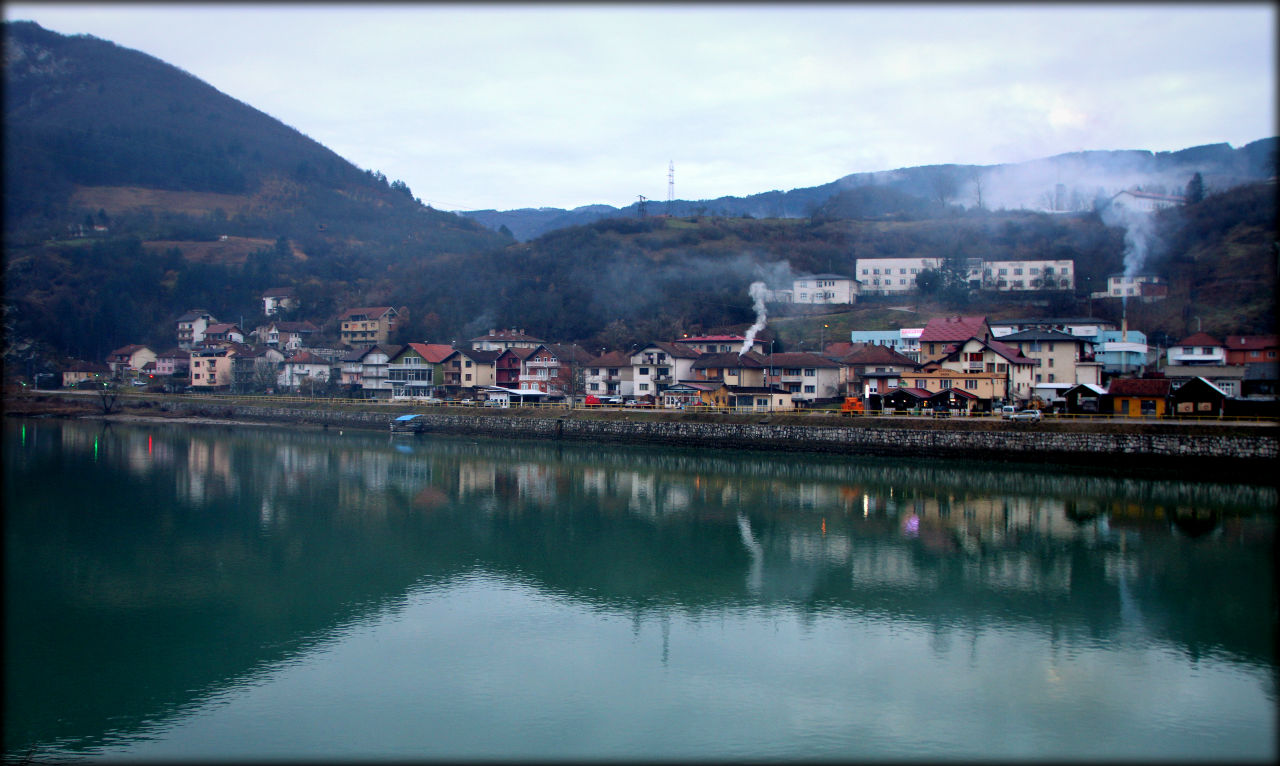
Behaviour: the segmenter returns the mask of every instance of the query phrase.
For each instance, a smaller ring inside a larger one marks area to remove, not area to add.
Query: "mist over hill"
[[[1088,212],[1100,199],[1108,199],[1123,190],[1138,188],[1155,193],[1181,194],[1192,177],[1199,172],[1208,189],[1220,191],[1274,176],[1277,139],[1271,136],[1236,149],[1225,143],[1188,148],[1173,153],[1136,150],[1075,152],[1026,162],[982,166],[949,164],[850,174],[823,185],[737,197],[726,196],[708,200],[647,201],[620,208],[595,204],[568,210],[553,208],[461,211],[465,215],[495,230],[504,226],[519,240],[528,240],[552,230],[611,217],[661,214],[682,217],[701,215],[764,218],[807,218],[816,214],[856,218],[890,218],[896,215],[918,215],[932,206],[931,215],[948,205],[997,211]],[[830,201],[839,196],[870,201],[874,213],[847,210]]]

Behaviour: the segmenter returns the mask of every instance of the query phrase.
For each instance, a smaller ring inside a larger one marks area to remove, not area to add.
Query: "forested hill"
[[[1273,136],[1236,148],[1224,143],[1189,148],[1174,152],[1126,151],[1082,151],[1026,162],[985,166],[952,164],[914,167],[846,175],[830,183],[784,191],[775,190],[741,197],[726,196],[707,200],[639,201],[622,209],[606,205],[591,205],[569,210],[553,208],[466,211],[461,213],[495,230],[504,227],[520,240],[529,240],[550,231],[612,217],[652,215],[776,218],[808,218],[816,215],[850,218],[888,218],[903,212],[936,214],[938,209],[953,205],[965,208],[1051,212],[1088,212],[1098,200],[1135,187],[1158,193],[1181,194],[1190,178],[1199,173],[1210,190],[1221,191],[1273,177],[1277,139]]]
[[[32,243],[63,235],[100,211],[113,220],[112,230],[134,234],[145,240],[195,240],[224,235],[291,240],[307,255],[339,255],[357,242],[364,250],[411,244],[426,252],[472,251],[502,244],[504,239],[463,218],[422,206],[403,182],[390,182],[379,172],[359,168],[298,131],[162,61],[90,36],[64,36],[22,21],[5,23],[5,242]]]

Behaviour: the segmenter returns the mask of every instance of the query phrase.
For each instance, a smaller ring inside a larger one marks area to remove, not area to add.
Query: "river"
[[[5,418],[5,759],[128,760],[793,760],[1111,759],[1273,761],[1276,757],[1275,485],[1146,480],[996,463],[627,447],[254,426],[209,426]]]

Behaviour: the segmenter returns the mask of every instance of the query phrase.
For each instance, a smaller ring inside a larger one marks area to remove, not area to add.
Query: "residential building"
[[[737,352],[741,350],[746,340],[745,336],[722,334],[720,335],[688,336],[673,341],[702,353],[722,353]],[[749,350],[759,353],[763,352],[767,344],[759,338],[754,338]]]
[[[204,339],[205,330],[209,325],[217,322],[216,318],[204,309],[192,309],[179,317],[177,321],[177,343],[180,348],[187,350]]]
[[[1145,334],[1136,330],[1124,329],[1120,330],[1104,330],[1100,332],[1094,345],[1094,360],[1103,364],[1103,376],[1134,374],[1147,365],[1149,350]]]
[[[351,308],[338,316],[340,340],[342,344],[352,347],[387,344],[391,334],[402,322],[407,321],[409,310],[405,307],[395,308],[386,306]]]
[[[1012,400],[1009,385],[1011,378],[1006,372],[996,371],[963,371],[939,367],[931,370],[917,370],[903,373],[901,388],[913,388],[931,395],[938,392],[954,388],[966,392],[980,400],[976,407],[989,411],[996,403]]]
[[[1167,365],[1160,370],[1171,383],[1174,391],[1182,385],[1198,377],[1206,380],[1226,392],[1228,396],[1234,397],[1242,395],[1247,365],[1189,364],[1187,365]]]
[[[189,375],[190,361],[190,352],[179,348],[173,348],[156,354],[156,369],[155,374],[159,376]]]
[[[277,321],[256,329],[255,333],[261,342],[269,346],[277,348],[287,353],[291,353],[307,346],[315,334],[319,332],[319,328],[310,321],[291,322]],[[374,344],[367,344],[363,347]]]
[[[444,385],[443,361],[455,351],[450,345],[440,344],[410,343],[389,359],[387,367],[392,399],[397,399],[436,396],[436,387]]]
[[[283,361],[277,381],[278,387],[309,395],[314,394],[316,389],[324,386],[329,382],[332,368],[331,362],[308,351],[300,351]]]
[[[724,384],[727,406],[731,411],[755,413],[789,411],[795,409],[791,394],[776,388]]]
[[[231,357],[233,390],[240,392],[251,391],[260,391],[277,385],[280,368],[285,358],[284,354],[276,349],[264,346],[254,347],[240,345]]]
[[[111,368],[103,364],[88,362],[77,362],[61,372],[62,387],[67,388],[76,386],[83,381],[96,379],[105,380],[111,376]]]
[[[1122,191],[1116,194],[1108,201],[1109,205],[1131,209],[1144,212],[1151,212],[1181,205],[1185,203],[1185,198],[1179,195],[1175,195],[1147,192],[1138,187],[1133,189]]]
[[[637,396],[652,395],[678,382],[695,380],[696,376],[692,365],[704,354],[696,349],[698,345],[732,345],[731,336],[705,336],[694,344],[658,342],[650,343],[632,352],[627,359],[630,370],[631,391]],[[735,351],[744,339],[738,338]],[[720,342],[714,338],[726,339]]]
[[[844,390],[846,396],[866,397],[875,394],[884,394],[893,389],[902,386],[902,377],[917,367],[915,360],[885,345],[863,343],[837,359],[845,371]]]
[[[587,366],[584,378],[585,391],[588,395],[603,396],[632,396],[634,392],[634,370],[631,354],[620,351],[610,351],[594,358]],[[680,350],[697,356],[687,349]]]
[[[243,331],[234,323],[214,323],[207,326],[204,333],[203,343],[212,343],[226,341],[243,344],[245,340]]]
[[[496,360],[502,352],[495,350],[480,350],[468,348],[456,350],[443,360],[444,384],[452,393],[462,389],[475,388],[481,386],[492,386],[496,384]]]
[[[991,340],[994,336],[984,316],[949,316],[930,319],[921,333],[918,341],[920,346],[919,359],[921,363],[937,360],[948,354],[954,345],[975,338],[984,341]]]
[[[1166,353],[1166,364],[1170,366],[1179,365],[1225,365],[1227,361],[1227,350],[1225,345],[1220,341],[1207,333],[1199,332],[1180,340],[1177,344],[1171,346]]]
[[[586,393],[582,379],[593,357],[582,348],[574,344],[541,344],[522,360],[520,380],[521,388],[535,390],[554,395],[582,395]]]
[[[1168,283],[1162,276],[1149,273],[1141,274],[1112,274],[1107,277],[1107,286],[1105,291],[1091,293],[1092,298],[1117,298],[1142,300],[1148,302],[1166,297],[1168,293]]]
[[[502,351],[513,348],[533,349],[546,342],[542,339],[527,335],[525,330],[512,328],[504,330],[490,329],[486,335],[473,338],[469,341],[471,347],[476,350],[493,351]]]
[[[1068,258],[1055,260],[1018,260],[982,261],[981,289],[995,292],[1058,290],[1072,290],[1075,283],[1074,262]]]
[[[1097,342],[1100,331],[1115,330],[1119,328],[1114,322],[1090,317],[1031,317],[1027,318],[996,320],[989,320],[988,324],[997,339],[1003,339],[1006,335],[1027,330],[1056,330]]]
[[[512,346],[501,351],[495,361],[495,386],[508,389],[519,389],[521,385],[521,375],[523,368],[523,361],[535,351],[538,344],[533,347],[517,346]]]
[[[904,294],[916,290],[916,278],[920,272],[927,270],[937,270],[942,268],[943,260],[938,258],[915,258],[860,258],[855,261],[855,277],[861,284],[861,294],[873,295]]]
[[[841,395],[842,366],[829,358],[808,352],[787,352],[765,355],[768,370],[765,380],[765,387],[776,387],[790,394],[795,402],[812,403],[816,400],[837,398]]]
[[[703,353],[692,363],[692,371],[695,381],[720,381],[731,387],[765,388],[765,376],[768,366],[768,357],[749,350],[744,355],[735,352],[723,353]],[[637,395],[646,393],[640,389],[637,380]]]
[[[234,349],[228,346],[210,346],[206,347],[193,348],[190,353],[190,363],[191,387],[198,389],[225,389],[230,387],[234,379],[232,360],[235,354]]]
[[[926,364],[925,369],[935,366],[966,374],[982,372],[1005,376],[1007,382],[1005,397],[1011,401],[1028,402],[1034,394],[1034,377],[1040,366],[1038,361],[1023,356],[1017,347],[993,339],[983,340],[975,336],[965,341],[951,345],[949,353],[940,359]]]
[[[885,346],[915,361],[919,358],[920,349],[919,340],[924,328],[903,328],[896,330],[874,331],[859,330],[851,331],[850,336],[850,347],[837,350],[836,355],[844,355],[854,350],[854,346],[862,344],[872,344]]]
[[[1110,402],[1109,410],[1113,415],[1129,417],[1163,417],[1168,408],[1169,397],[1172,392],[1171,382],[1166,378],[1118,378],[1110,380],[1102,409],[1107,410],[1106,402]]]
[[[1276,362],[1278,348],[1276,335],[1264,336],[1226,336],[1224,343],[1226,354],[1226,363],[1231,365]]]
[[[271,316],[283,311],[291,310],[299,307],[300,303],[293,287],[273,287],[265,291],[262,295],[265,316]]]
[[[1055,330],[1030,329],[1000,337],[999,341],[1015,348],[1025,357],[1038,361],[1039,369],[1034,372],[1034,383],[1055,383],[1072,385],[1081,383],[1100,384],[1103,364],[1095,360],[1092,349],[1094,343],[1086,338]]]
[[[118,379],[133,376],[141,372],[148,363],[154,366],[156,359],[156,353],[146,345],[130,344],[114,350],[107,356],[106,362],[112,376]]]
[[[860,290],[859,282],[850,276],[828,273],[798,277],[794,279],[791,290],[778,294],[782,301],[797,304],[843,305],[855,303]]]
[[[390,399],[392,394],[389,370],[389,363],[404,347],[393,344],[389,345],[373,345],[351,351],[342,357],[340,372],[340,384],[358,392],[361,397],[372,399]]]

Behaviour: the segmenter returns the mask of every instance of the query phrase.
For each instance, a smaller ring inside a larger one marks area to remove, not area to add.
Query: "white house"
[[[1226,348],[1222,342],[1207,333],[1199,332],[1181,340],[1177,344],[1170,347],[1166,353],[1166,362],[1167,366],[1192,365],[1200,365],[1221,366],[1226,364],[1227,360]]]
[[[307,351],[300,351],[283,362],[277,381],[280,387],[298,390],[304,386],[322,385],[328,382],[331,368],[330,362]]]
[[[1107,287],[1105,291],[1092,293],[1090,297],[1099,298],[1143,298],[1148,300],[1166,297],[1168,289],[1167,281],[1163,277],[1153,274],[1136,274],[1132,275],[1118,274],[1108,275],[1107,282]]]
[[[694,348],[683,343],[654,342],[638,349],[630,354],[629,361],[632,371],[631,375],[633,392],[637,396],[656,395],[661,389],[680,381],[694,379],[693,364],[702,355]],[[744,339],[738,338],[739,343]]]
[[[205,330],[209,325],[217,322],[216,318],[208,312],[202,309],[193,309],[180,316],[177,321],[177,339],[179,348],[189,350],[194,345],[204,340]]]

